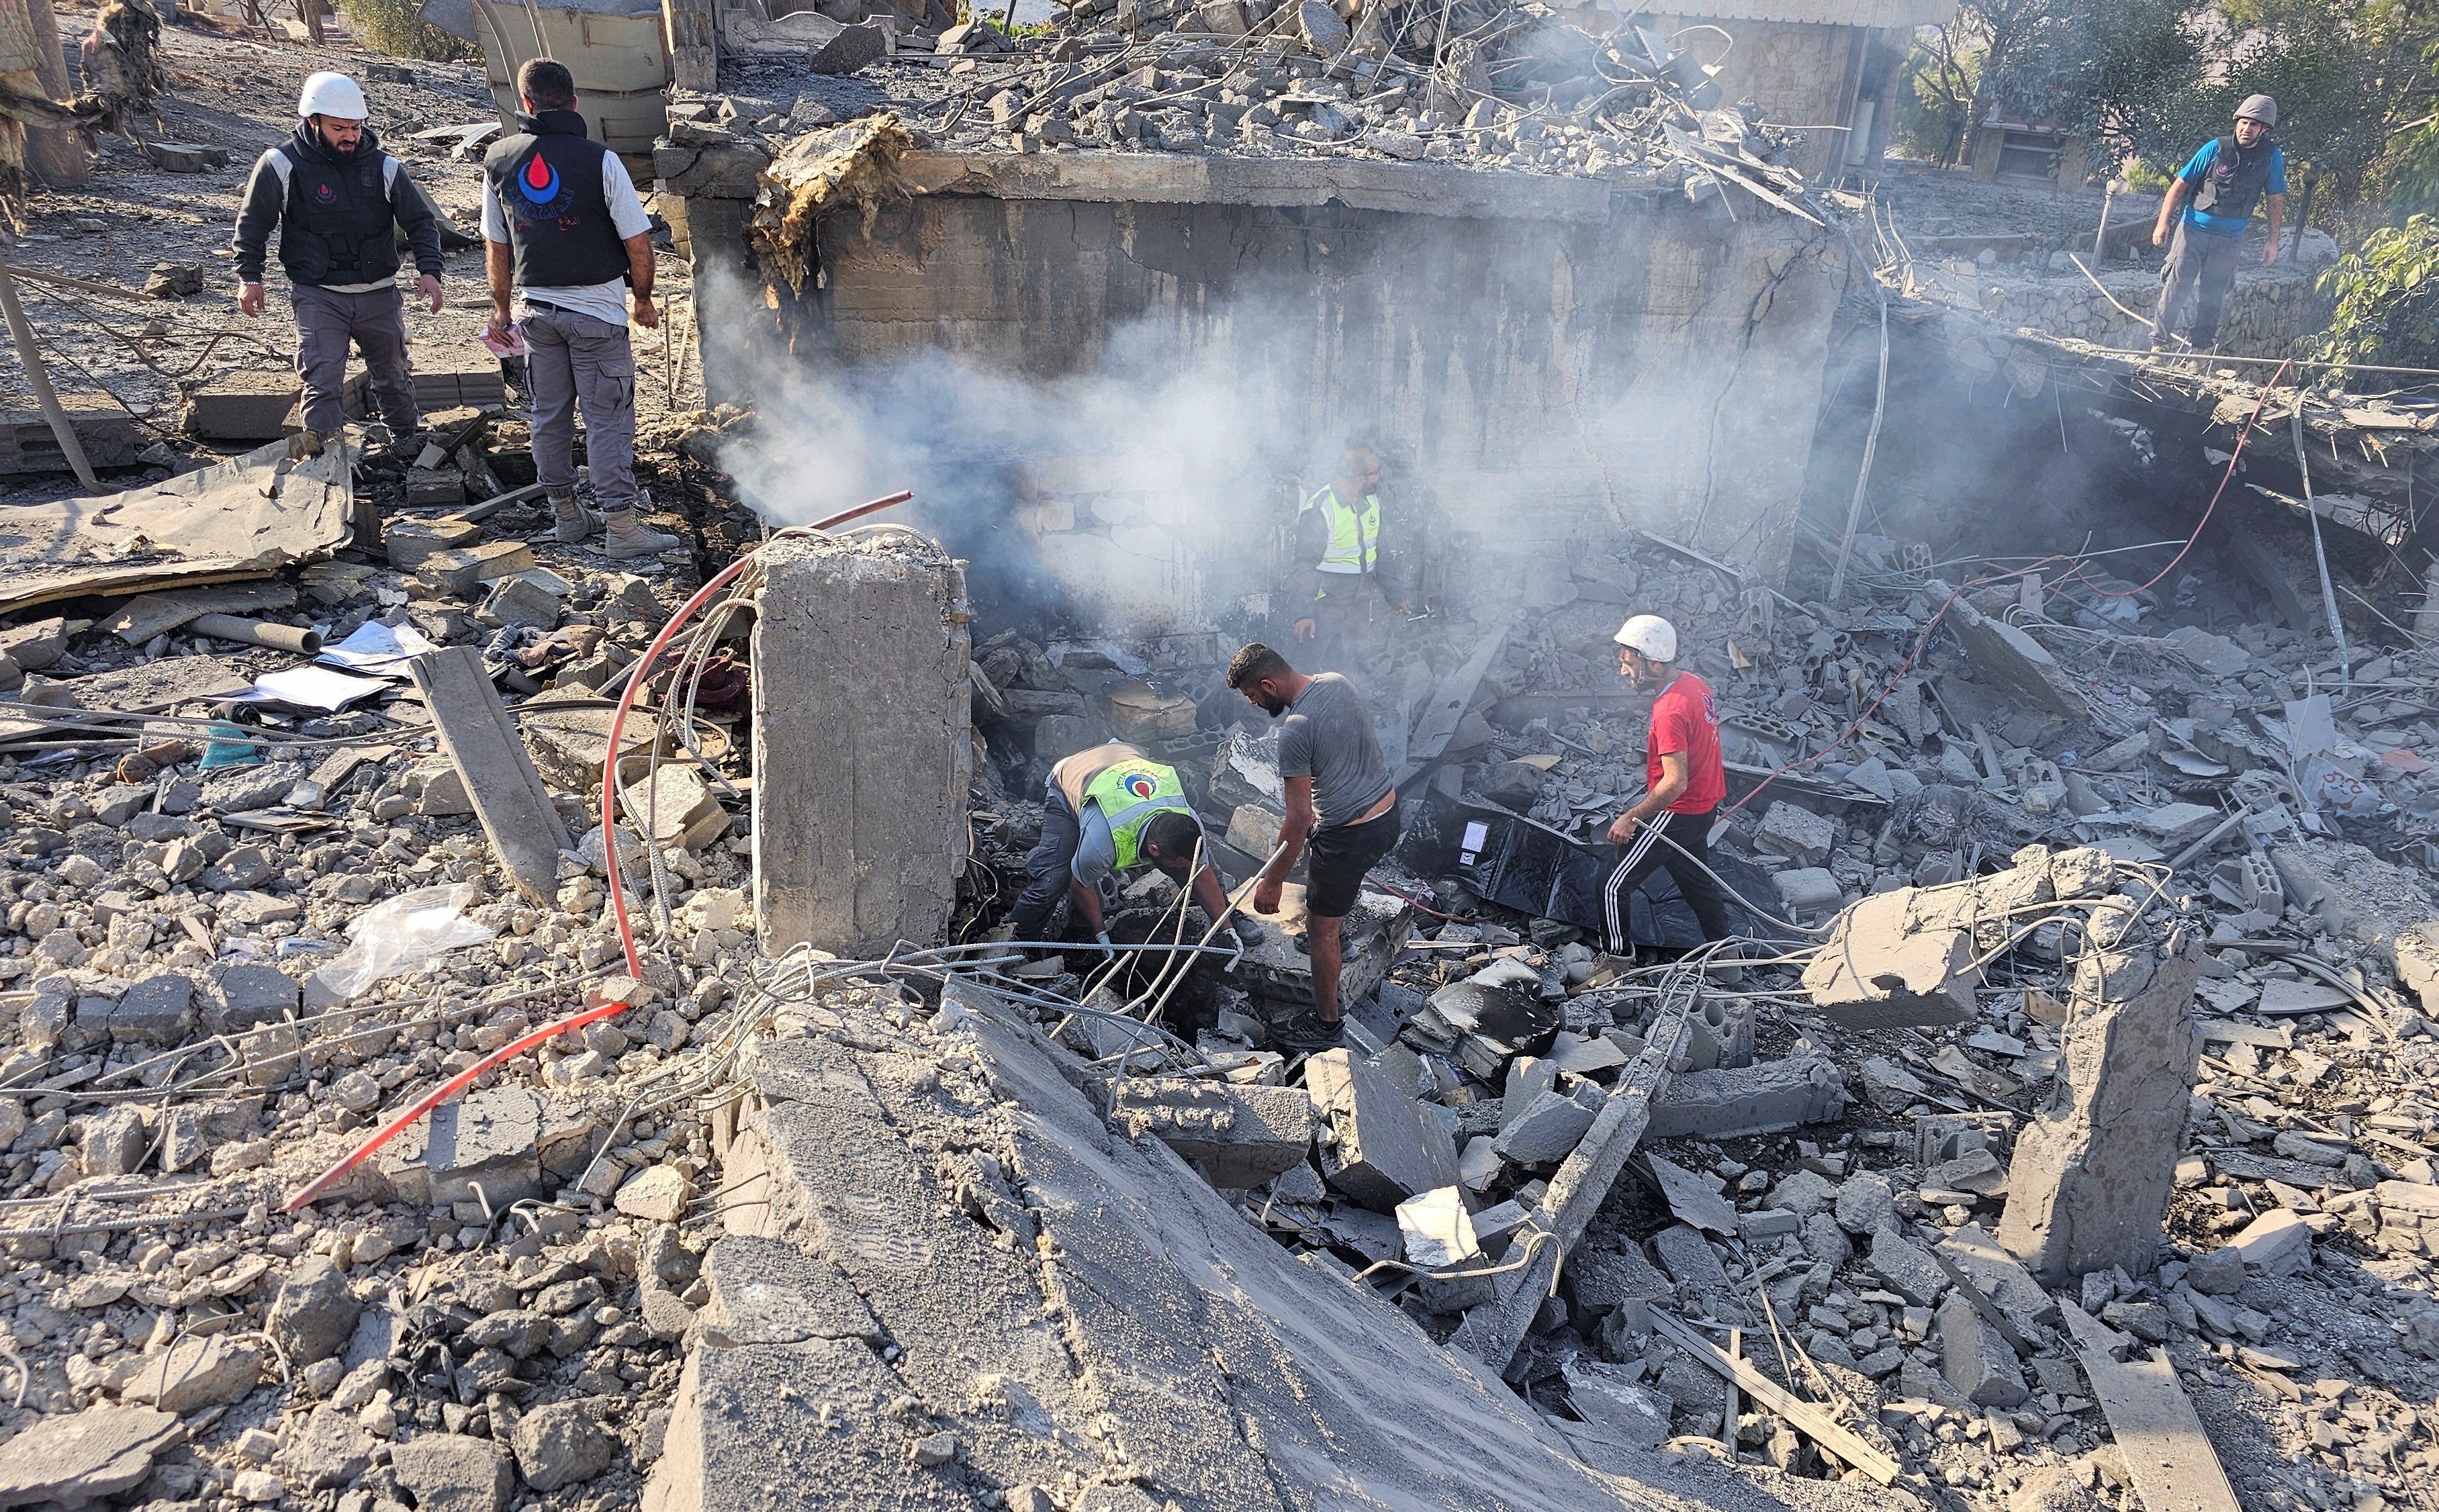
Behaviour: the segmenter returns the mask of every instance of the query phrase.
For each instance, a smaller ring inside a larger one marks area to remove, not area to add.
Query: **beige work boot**
[[[654,557],[682,545],[680,539],[672,534],[652,530],[643,525],[639,511],[631,507],[608,511],[605,516],[606,531],[603,548],[605,556],[619,560]]]
[[[578,544],[592,538],[601,527],[601,517],[582,506],[578,499],[570,496],[549,500],[554,517],[552,539],[558,543],[565,545]]]

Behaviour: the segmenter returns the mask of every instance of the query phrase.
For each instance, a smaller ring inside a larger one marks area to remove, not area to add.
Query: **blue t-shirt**
[[[2183,213],[2183,221],[2200,231],[2231,237],[2242,237],[2249,227],[2251,217],[2229,217],[2197,209],[2188,205]],[[2201,146],[2179,175],[2195,191],[2199,191],[2217,157],[2221,139],[2215,137]],[[2283,151],[2272,145],[2264,195],[2284,195],[2287,191]]]

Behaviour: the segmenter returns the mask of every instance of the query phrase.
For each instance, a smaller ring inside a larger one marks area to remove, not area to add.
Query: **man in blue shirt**
[[[2175,222],[2174,238],[2165,265],[2163,290],[2153,320],[2152,349],[2161,350],[2181,339],[2194,348],[2212,349],[2224,301],[2234,283],[2243,240],[2256,205],[2267,197],[2268,239],[2261,260],[2266,267],[2276,260],[2287,189],[2283,153],[2270,137],[2277,116],[2277,102],[2268,95],[2253,95],[2237,107],[2233,133],[2203,144],[2177,177],[2163,204],[2152,240],[2155,246],[2169,244],[2171,221]]]

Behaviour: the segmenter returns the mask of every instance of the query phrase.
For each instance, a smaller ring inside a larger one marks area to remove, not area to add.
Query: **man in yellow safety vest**
[[[1044,940],[1061,896],[1071,898],[1077,921],[1090,928],[1104,948],[1112,944],[1105,928],[1101,885],[1114,876],[1144,864],[1154,866],[1184,885],[1190,866],[1193,897],[1214,922],[1227,918],[1229,903],[1208,861],[1194,866],[1203,833],[1174,768],[1156,762],[1132,745],[1112,742],[1070,755],[1054,765],[1046,787],[1041,838],[1026,858],[1029,883],[1007,917],[1016,940]],[[1223,931],[1223,944],[1240,945],[1231,922]]]
[[[1360,674],[1360,662],[1371,649],[1371,627],[1387,601],[1380,581],[1382,509],[1378,491],[1384,469],[1380,452],[1367,443],[1350,442],[1344,451],[1336,478],[1301,503],[1297,520],[1299,556],[1313,564],[1309,579],[1291,588],[1293,639],[1312,649],[1298,658],[1315,668]]]

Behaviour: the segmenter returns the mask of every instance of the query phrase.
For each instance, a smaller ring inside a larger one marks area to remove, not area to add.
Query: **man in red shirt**
[[[1629,619],[1616,633],[1620,672],[1638,690],[1656,694],[1650,713],[1647,755],[1647,794],[1611,825],[1607,838],[1625,851],[1603,889],[1610,949],[1622,952],[1629,948],[1629,898],[1653,869],[1665,866],[1695,915],[1705,941],[1726,939],[1733,932],[1717,879],[1707,869],[1707,837],[1712,814],[1725,795],[1725,776],[1712,691],[1700,676],[1677,669],[1678,635],[1672,624],[1657,615],[1640,614]]]

